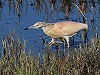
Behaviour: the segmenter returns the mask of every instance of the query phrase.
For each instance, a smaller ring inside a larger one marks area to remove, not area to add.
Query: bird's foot
[[[55,42],[53,41],[54,42],[49,42],[48,47],[52,46]]]
[[[50,47],[51,46],[54,44],[62,44],[64,42],[54,41],[53,42],[49,42],[48,46]]]

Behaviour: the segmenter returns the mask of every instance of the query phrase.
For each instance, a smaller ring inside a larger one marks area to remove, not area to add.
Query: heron
[[[29,27],[24,29],[24,30],[33,29],[43,29],[44,33],[52,38],[51,42],[48,43],[50,44],[51,43],[55,43],[55,39],[58,38],[62,37],[63,38],[66,40],[68,47],[69,48],[70,48],[69,39],[71,37],[75,35],[80,31],[85,30],[86,34],[87,33],[88,27],[88,25],[84,23],[75,22],[69,21],[65,21],[61,22],[52,23],[42,22],[38,22],[31,26],[29,26]]]

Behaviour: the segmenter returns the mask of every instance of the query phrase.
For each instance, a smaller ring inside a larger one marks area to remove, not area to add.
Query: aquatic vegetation
[[[1,48],[4,53],[3,53],[1,58],[0,59],[0,75],[99,75],[100,73],[100,38],[98,34],[98,28],[97,28],[99,24],[98,22],[99,20],[97,13],[100,13],[100,0],[72,0],[72,1],[78,5],[84,15],[87,16],[86,12],[87,14],[88,12],[91,17],[87,17],[90,19],[88,19],[89,23],[92,23],[88,26],[92,27],[93,34],[92,34],[93,36],[88,43],[84,44],[84,48],[81,44],[77,47],[73,48],[71,48],[71,52],[69,58],[67,54],[68,53],[63,52],[58,49],[56,51],[52,50],[49,49],[51,48],[47,48],[45,53],[41,56],[41,53],[38,53],[38,56],[31,52],[35,50],[34,49],[30,49],[27,53],[27,40],[24,40],[20,39],[19,35],[14,31],[12,32],[7,36],[3,38],[2,39],[2,44],[3,48]],[[28,6],[31,6],[33,11],[34,9],[39,14],[42,12],[46,13],[45,14],[45,19],[47,23],[51,17],[55,19],[55,21],[68,20],[76,21],[85,22],[85,19],[82,17],[81,18],[80,14],[78,10],[78,16],[76,19],[76,20],[70,17],[70,13],[71,14],[77,11],[75,10],[74,12],[74,8],[77,8],[73,6],[72,2],[70,2],[71,0],[31,0],[0,0],[0,21],[2,18],[2,13],[3,9],[7,2],[8,6],[7,4],[9,11],[8,10],[9,16],[12,10],[17,15],[20,23],[20,18],[23,17],[22,15],[27,13]],[[62,13],[60,12],[64,13],[64,17],[59,17],[59,14],[57,13]],[[23,13],[24,10],[22,9],[26,8],[26,11]],[[82,20],[81,20],[82,18],[84,19]],[[77,1],[79,2],[76,2]]]
[[[60,50],[55,51],[57,52],[51,51],[48,49],[41,57],[39,52],[38,56],[32,54],[31,49],[28,53],[27,51],[26,53],[27,43],[25,40],[21,40],[15,32],[11,32],[8,36],[2,39],[2,43],[4,52],[4,54],[0,60],[0,75],[99,75],[100,73],[100,39],[98,37],[92,38],[90,42],[85,45],[83,49],[81,45],[77,48],[73,48],[71,51],[71,55],[69,58],[66,53],[60,52]],[[43,58],[42,59],[42,60],[39,59]]]

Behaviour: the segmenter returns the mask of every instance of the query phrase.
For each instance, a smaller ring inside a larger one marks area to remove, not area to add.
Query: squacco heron
[[[88,28],[88,25],[86,24],[75,22],[67,21],[62,22],[52,23],[38,22],[33,25],[29,27],[24,29],[24,30],[33,29],[38,29],[42,28],[45,34],[46,34],[52,38],[52,41],[49,43],[55,42],[54,39],[61,37],[65,38],[69,49],[70,45],[69,42],[69,38],[73,36],[78,33],[78,32],[82,30],[86,30],[87,32]]]

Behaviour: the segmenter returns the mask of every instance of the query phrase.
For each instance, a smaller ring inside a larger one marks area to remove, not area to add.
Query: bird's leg
[[[62,39],[63,43],[64,41],[64,54],[66,50],[65,45],[66,42],[63,36]]]
[[[50,41],[48,45],[49,47],[56,42],[54,40],[56,39],[52,38],[51,43]]]
[[[67,37],[66,40],[67,40],[68,48],[70,48],[69,39],[69,37]]]
[[[66,39],[68,47],[68,56],[70,56],[70,47],[69,40],[69,36],[64,36],[65,40]]]
[[[68,46],[68,58],[70,55],[70,46],[69,41],[69,37],[66,37],[66,39]]]

